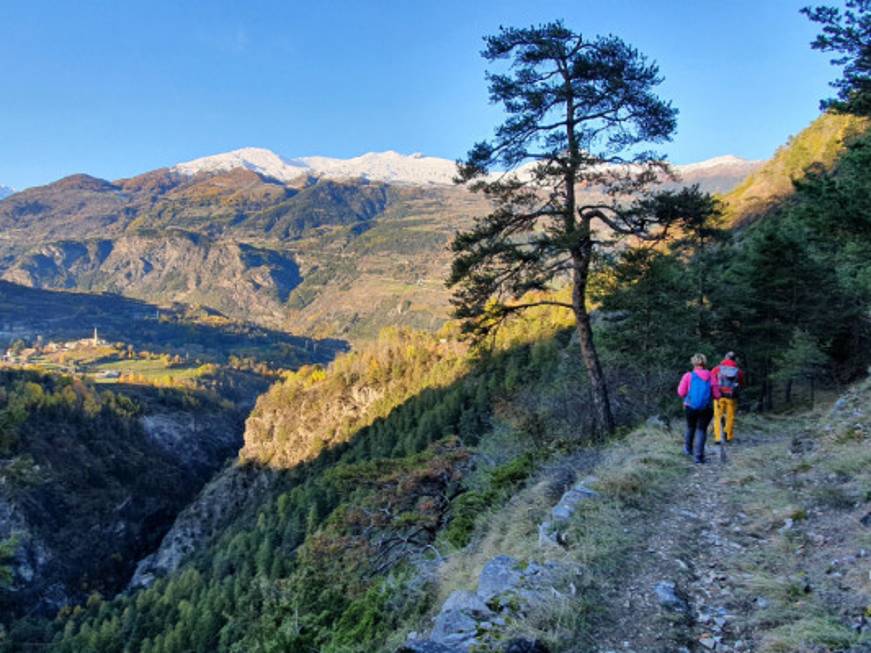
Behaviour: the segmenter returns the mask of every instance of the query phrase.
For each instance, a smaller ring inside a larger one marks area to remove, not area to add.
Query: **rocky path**
[[[626,579],[605,592],[606,613],[614,616],[602,624],[598,650],[610,653],[622,652],[712,651],[716,653],[750,651],[752,645],[739,629],[738,623],[746,623],[746,612],[754,608],[738,601],[729,569],[733,569],[732,557],[745,555],[749,549],[758,545],[758,540],[742,528],[748,518],[730,506],[726,493],[732,491],[724,483],[725,467],[718,458],[718,447],[708,443],[708,464],[696,466],[679,484],[671,499],[656,517],[634,527],[644,530],[643,547],[636,551]],[[750,436],[728,449],[729,459],[726,465],[740,464],[741,451],[764,441],[761,436]]]
[[[411,632],[404,653],[538,652],[603,653],[750,653],[754,651],[822,653],[871,653],[871,492],[871,454],[864,435],[871,430],[868,410],[869,388],[849,393],[827,413],[747,416],[737,443],[728,445],[728,462],[721,463],[716,445],[708,446],[709,463],[701,466],[674,459],[679,435],[664,424],[615,444],[589,476],[573,482],[554,506],[548,499],[545,520],[541,506],[506,513],[523,524],[519,538],[508,538],[503,524],[494,527],[497,555],[484,563],[475,585],[467,582],[449,596],[424,636]],[[529,496],[516,497],[519,507],[530,500],[539,484],[529,487]],[[537,523],[537,544],[530,541]]]

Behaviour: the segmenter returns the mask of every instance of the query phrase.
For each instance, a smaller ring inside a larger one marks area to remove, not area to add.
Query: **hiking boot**
[[[695,459],[694,462],[694,464],[705,464],[706,461],[703,459]]]
[[[693,453],[689,450],[685,448],[682,452],[684,456],[691,456],[692,454]]]

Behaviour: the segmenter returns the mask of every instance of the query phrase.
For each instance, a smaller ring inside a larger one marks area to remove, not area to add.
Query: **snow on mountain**
[[[173,169],[184,174],[222,171],[242,167],[286,183],[305,175],[330,179],[357,178],[393,183],[423,184],[451,184],[456,172],[455,162],[447,159],[425,156],[419,153],[404,155],[394,151],[372,152],[348,159],[311,156],[288,159],[267,149],[257,148],[245,148],[225,153],[201,158],[176,165]],[[699,176],[703,177],[726,174],[747,174],[760,163],[727,155],[692,164],[673,166],[680,177],[687,179]],[[531,163],[517,169],[521,175],[527,174]]]
[[[263,148],[244,148],[238,150],[177,164],[173,169],[178,172],[191,175],[203,172],[213,172],[229,170],[235,168],[245,168],[266,176],[287,182],[305,175],[329,178],[357,178],[396,183],[428,184],[450,184],[455,173],[455,163],[446,159],[425,156],[421,154],[403,155],[393,151],[366,154],[351,159],[340,159],[318,156],[289,159]]]
[[[15,192],[13,188],[6,186],[0,185],[0,200],[11,195]]]
[[[305,163],[285,158],[267,149],[248,147],[225,153],[200,158],[174,166],[173,170],[183,174],[192,175],[199,173],[225,171],[237,168],[244,168],[265,176],[286,182],[310,173],[310,169]]]
[[[762,161],[753,161],[730,155],[726,155],[709,159],[695,163],[679,165],[674,166],[681,174],[686,175],[686,174],[712,170],[718,168],[732,168],[753,167],[761,165]]]
[[[456,165],[454,161],[420,154],[403,155],[394,151],[387,151],[378,153],[369,153],[350,159],[339,159],[315,156],[301,158],[316,175],[331,178],[363,178],[375,181],[421,184],[432,183],[449,185],[456,174]]]

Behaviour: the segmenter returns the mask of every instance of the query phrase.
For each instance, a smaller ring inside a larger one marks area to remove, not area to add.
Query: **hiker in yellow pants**
[[[732,441],[734,437],[734,425],[738,391],[743,386],[743,371],[736,365],[734,352],[728,352],[721,363],[710,372],[718,384],[720,397],[714,400],[714,443],[719,443],[725,430],[725,441]],[[725,417],[725,427],[722,425]]]
[[[736,406],[737,401],[732,398],[722,397],[714,400],[714,442],[718,444],[721,440],[721,431],[725,431],[725,437],[727,441],[732,441],[734,436],[734,426]],[[723,426],[723,419],[725,416],[725,426]]]

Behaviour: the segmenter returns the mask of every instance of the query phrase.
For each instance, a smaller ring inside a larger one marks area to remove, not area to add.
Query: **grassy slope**
[[[726,225],[742,224],[766,213],[793,192],[793,180],[802,177],[808,166],[819,165],[829,170],[848,139],[866,129],[869,121],[853,116],[826,113],[820,116],[809,126],[778,149],[772,158],[734,189],[722,197],[725,207]]]
[[[548,464],[507,504],[479,515],[472,544],[441,567],[436,591],[442,601],[453,590],[474,588],[477,575],[490,558],[507,554],[524,562],[551,560],[580,565],[582,579],[577,597],[541,606],[511,625],[509,634],[540,637],[554,652],[628,647],[634,650],[676,650],[685,645],[694,650],[702,639],[722,638],[724,649],[781,653],[805,651],[843,651],[870,641],[867,627],[863,635],[853,629],[871,610],[871,584],[866,573],[870,542],[867,526],[871,483],[870,413],[871,382],[865,381],[836,403],[809,412],[763,418],[742,417],[739,423],[740,444],[731,447],[727,466],[713,462],[700,471],[679,454],[680,430],[645,426],[599,450],[596,462],[574,456]],[[581,476],[589,476],[600,497],[581,506],[568,529],[566,548],[540,548],[536,529],[555,501],[549,493],[567,464]],[[661,609],[653,598],[655,582],[673,579],[691,604],[689,619]],[[728,617],[723,628],[697,614],[723,607]],[[427,627],[427,618],[408,625],[412,631]]]

